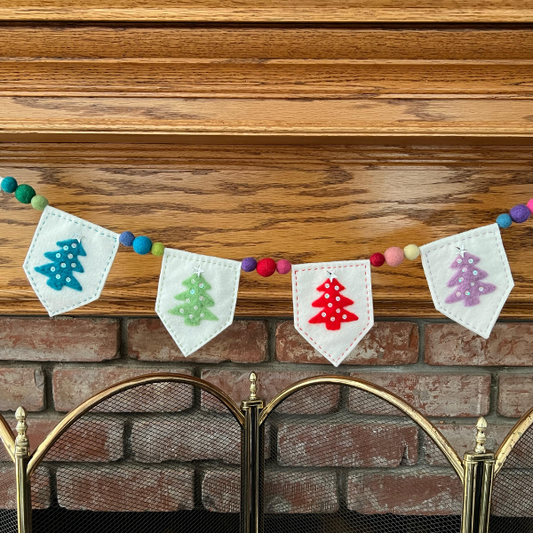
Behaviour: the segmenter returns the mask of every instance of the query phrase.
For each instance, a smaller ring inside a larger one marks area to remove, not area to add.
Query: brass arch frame
[[[499,447],[495,454],[495,476],[500,471],[514,447],[523,435],[533,423],[533,408],[531,408],[513,427]]]
[[[224,403],[237,420],[242,428],[244,424],[244,416],[239,407],[227,394],[217,387],[199,378],[180,374],[168,374],[150,374],[123,381],[104,390],[87,400],[67,414],[61,421],[47,436],[31,456],[27,466],[27,474],[29,478],[53,445],[69,427],[91,409],[105,400],[123,391],[151,383],[172,382],[188,384],[198,387],[212,394]],[[5,429],[0,426],[0,434],[3,438]]]
[[[464,470],[462,462],[457,454],[447,440],[433,424],[412,407],[399,397],[383,388],[360,379],[351,377],[343,377],[332,375],[328,375],[309,378],[299,381],[278,394],[274,399],[269,402],[261,412],[258,424],[262,425],[273,410],[279,403],[294,393],[308,386],[315,384],[334,384],[345,385],[366,391],[386,401],[403,412],[429,434],[454,468],[462,483],[464,484]]]
[[[0,437],[9,456],[14,463],[15,461],[15,437],[10,427],[4,417],[0,414]]]

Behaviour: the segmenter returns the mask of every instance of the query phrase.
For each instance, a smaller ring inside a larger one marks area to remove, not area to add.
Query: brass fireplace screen
[[[265,405],[258,396],[255,376],[251,373],[249,399],[237,405],[226,393],[206,381],[180,373],[149,375],[122,382],[99,393],[66,415],[31,454],[26,434],[27,422],[24,409],[17,410],[16,438],[4,418],[0,417],[0,435],[6,450],[0,466],[0,533],[55,532],[159,532],[324,533],[375,532],[430,533],[487,532],[524,533],[533,531],[533,500],[531,492],[533,468],[533,409],[516,424],[495,454],[485,450],[485,420],[479,419],[472,441],[473,451],[460,458],[438,429],[426,418],[394,394],[360,379],[336,376],[320,376],[297,382]]]

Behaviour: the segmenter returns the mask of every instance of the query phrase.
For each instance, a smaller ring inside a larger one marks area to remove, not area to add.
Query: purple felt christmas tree
[[[448,281],[448,287],[453,287],[457,285],[456,290],[446,298],[446,303],[454,303],[459,301],[463,301],[466,307],[474,306],[480,304],[480,296],[493,292],[497,288],[495,285],[481,281],[488,277],[488,273],[475,266],[481,259],[465,251],[461,248],[458,255],[450,267],[459,271]]]

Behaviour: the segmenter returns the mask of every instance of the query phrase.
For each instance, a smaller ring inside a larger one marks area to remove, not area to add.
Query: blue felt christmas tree
[[[64,287],[69,287],[80,292],[83,288],[74,276],[73,272],[83,273],[84,270],[77,257],[87,255],[81,243],[78,239],[69,239],[71,240],[61,241],[56,243],[60,250],[53,252],[46,252],[44,256],[54,262],[34,268],[37,272],[49,277],[47,284],[52,288],[59,291]]]

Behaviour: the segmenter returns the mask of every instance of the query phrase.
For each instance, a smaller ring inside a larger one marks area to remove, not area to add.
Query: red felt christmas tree
[[[336,279],[328,279],[316,289],[325,293],[312,303],[312,307],[319,307],[323,309],[315,316],[308,321],[314,324],[325,323],[327,330],[339,330],[342,323],[359,320],[356,315],[345,309],[345,307],[355,302],[339,293],[346,288]]]

